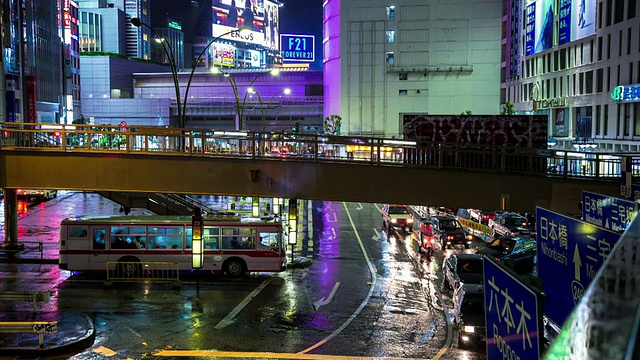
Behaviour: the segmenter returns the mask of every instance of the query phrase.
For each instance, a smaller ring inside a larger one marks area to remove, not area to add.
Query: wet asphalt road
[[[432,261],[420,257],[415,239],[390,236],[381,231],[380,205],[315,201],[301,203],[305,231],[301,235],[295,254],[314,259],[312,266],[301,269],[290,269],[280,274],[254,274],[244,279],[229,279],[202,274],[199,279],[183,278],[183,289],[173,291],[171,284],[155,283],[136,284],[126,283],[103,288],[103,278],[73,275],[52,265],[30,264],[0,264],[3,288],[25,290],[55,289],[56,295],[42,311],[83,312],[94,318],[97,337],[92,348],[62,357],[75,359],[220,358],[220,354],[201,350],[234,352],[233,356],[242,358],[259,357],[258,352],[278,353],[277,357],[284,358],[307,354],[364,357],[467,359],[486,359],[483,349],[461,350],[457,348],[455,332],[449,325],[445,313],[450,305],[450,293],[441,291],[440,267],[445,253],[440,250]],[[42,241],[45,245],[46,257],[56,255],[59,220],[71,215],[119,215],[119,206],[92,193],[60,193],[57,199],[26,207],[19,219],[19,237],[21,241]],[[220,197],[207,197],[202,199],[219,207],[227,200]],[[328,297],[335,288],[334,295],[326,305],[315,308],[314,303]],[[15,303],[14,310],[29,310],[30,303]],[[131,214],[147,212],[133,209]],[[2,303],[2,310],[10,310]]]

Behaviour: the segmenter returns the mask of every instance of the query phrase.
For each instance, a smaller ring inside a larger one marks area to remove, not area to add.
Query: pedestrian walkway
[[[60,313],[56,312],[41,313],[23,312],[1,312],[0,317],[0,328],[2,322],[9,322],[18,321],[22,322],[33,321],[57,321],[57,333],[48,333],[43,336],[44,343],[42,348],[39,344],[39,335],[34,333],[22,334],[1,334],[0,339],[0,356],[19,356],[33,358],[47,356],[74,354],[93,345],[95,334],[94,321],[86,314],[71,312]]]

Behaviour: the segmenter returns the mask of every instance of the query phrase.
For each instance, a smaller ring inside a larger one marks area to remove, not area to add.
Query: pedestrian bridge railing
[[[0,150],[22,150],[68,152],[80,152],[211,157],[223,157],[245,159],[269,159],[282,161],[333,162],[367,164],[373,166],[396,166],[454,170],[465,170],[561,177],[618,180],[621,175],[621,167],[623,156],[633,157],[633,172],[640,173],[640,154],[630,154],[562,151],[547,149],[515,148],[443,144],[439,143],[417,143],[413,141],[368,137],[341,136],[318,134],[265,133],[257,132],[224,131],[143,126],[81,125],[61,125],[26,123],[0,123]]]

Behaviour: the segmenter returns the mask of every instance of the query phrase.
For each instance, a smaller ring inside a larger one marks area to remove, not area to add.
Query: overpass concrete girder
[[[375,166],[365,163],[314,162],[309,159],[258,159],[164,155],[73,153],[18,151],[3,150],[0,154],[0,186],[10,188],[27,188],[105,191],[144,192],[274,197],[377,203],[397,203],[419,205],[531,211],[538,206],[565,213],[580,213],[578,206],[583,189],[614,196],[619,189],[619,183],[613,182],[577,180],[539,176],[467,171],[462,171],[396,166]]]

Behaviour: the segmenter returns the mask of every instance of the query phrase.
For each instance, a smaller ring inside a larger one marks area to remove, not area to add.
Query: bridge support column
[[[18,221],[17,206],[17,193],[16,189],[10,188],[4,188],[4,223],[5,233],[4,246],[6,250],[9,250],[9,254],[16,254],[12,251],[20,250],[20,244],[18,243],[17,226]]]

